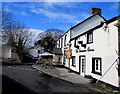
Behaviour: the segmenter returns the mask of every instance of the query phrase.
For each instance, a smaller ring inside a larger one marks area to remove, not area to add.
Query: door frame
[[[79,74],[84,76],[86,72],[86,56],[84,55],[79,55]],[[85,60],[84,65],[84,73],[82,73],[82,68],[81,57],[84,57]]]

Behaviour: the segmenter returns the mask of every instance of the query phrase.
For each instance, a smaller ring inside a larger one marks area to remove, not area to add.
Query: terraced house
[[[83,76],[87,75],[91,75],[94,79],[97,79],[97,81],[101,81],[109,84],[116,87],[119,87],[119,55],[119,36],[118,27],[114,25],[117,23],[119,23],[119,17],[115,17],[109,20],[107,20],[103,17],[101,15],[101,9],[97,8],[91,8],[91,16],[85,20],[74,26],[69,29],[57,42],[57,48],[62,50],[62,55],[57,55],[60,64],[62,64],[71,70]],[[55,61],[57,65],[57,63],[58,61]]]

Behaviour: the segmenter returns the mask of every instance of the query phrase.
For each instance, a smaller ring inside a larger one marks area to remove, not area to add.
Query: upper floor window
[[[90,44],[88,43],[93,43],[93,32],[89,32],[87,35],[87,43]]]
[[[74,41],[74,47],[78,48],[79,50],[78,40],[76,38]]]
[[[76,47],[76,38],[74,41],[74,47]]]
[[[64,42],[64,46],[66,46],[66,43],[67,35],[65,35]]]
[[[63,46],[63,37],[61,40],[61,49]]]
[[[60,39],[58,42],[58,48],[60,48]]]

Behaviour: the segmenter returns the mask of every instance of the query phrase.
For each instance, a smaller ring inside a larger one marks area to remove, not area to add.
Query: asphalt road
[[[90,93],[94,92],[94,94],[96,94],[96,92],[79,85],[75,85],[58,79],[50,77],[51,76],[46,75],[35,69],[33,69],[31,65],[14,65],[10,66],[3,66],[2,69],[3,76],[2,77],[2,94],[16,94],[20,93],[22,94],[24,93],[28,94],[32,93],[36,94],[34,93],[47,92],[89,92]]]

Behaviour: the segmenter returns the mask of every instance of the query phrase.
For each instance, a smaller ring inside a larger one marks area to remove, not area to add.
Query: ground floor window
[[[102,71],[101,64],[102,63],[101,60],[102,62],[101,58],[92,58],[92,73],[99,74],[97,75],[102,75]]]
[[[59,55],[58,60],[59,63],[61,61],[61,57]]]
[[[72,56],[72,66],[76,66],[76,63],[75,56]]]
[[[66,61],[66,51],[64,51],[64,64]]]

